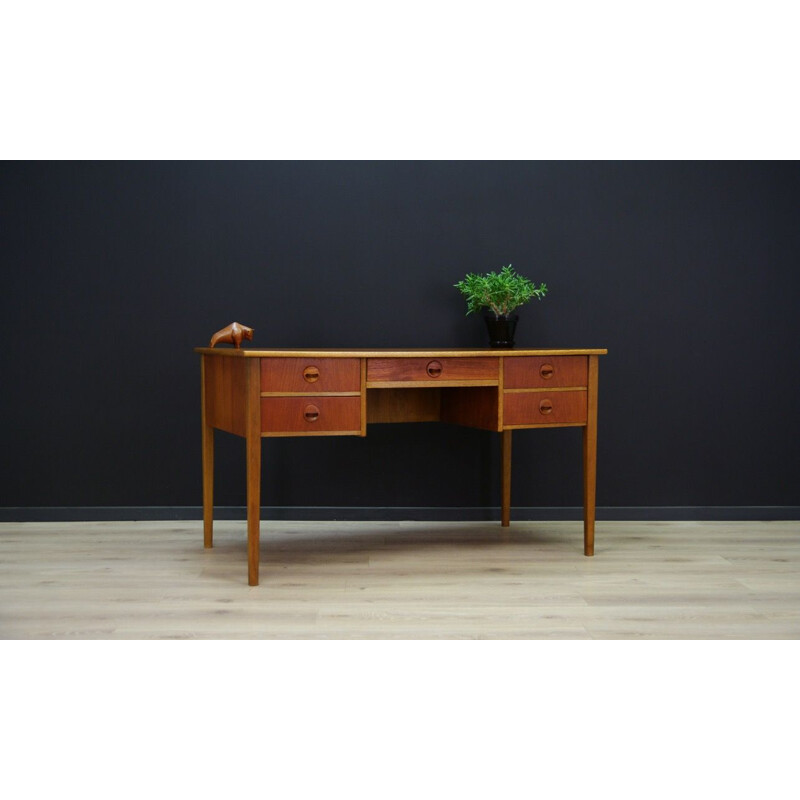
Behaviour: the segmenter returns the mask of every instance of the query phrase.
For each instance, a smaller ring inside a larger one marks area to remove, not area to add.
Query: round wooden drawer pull
[[[426,371],[429,376],[433,378],[438,378],[442,373],[443,369],[441,363],[438,361],[432,361],[427,364]]]
[[[541,377],[545,379],[549,379],[553,377],[555,371],[553,366],[550,364],[543,364],[540,368],[540,373]]]
[[[544,399],[540,401],[539,406],[540,413],[545,414],[549,414],[553,411],[553,407],[552,402],[548,399]]]
[[[307,422],[311,423],[315,422],[319,418],[320,412],[318,407],[312,404],[310,404],[305,407],[304,412],[304,418]]]
[[[312,383],[317,381],[320,377],[320,373],[318,367],[314,366],[307,366],[303,371],[303,377],[307,382]]]

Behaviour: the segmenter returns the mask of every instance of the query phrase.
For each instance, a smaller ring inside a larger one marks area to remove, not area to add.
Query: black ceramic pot
[[[514,348],[514,337],[515,330],[518,319],[518,315],[496,316],[493,314],[488,314],[484,316],[489,335],[489,346],[495,348]]]

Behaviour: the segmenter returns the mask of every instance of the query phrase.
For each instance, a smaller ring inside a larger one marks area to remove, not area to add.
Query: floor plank
[[[203,550],[200,522],[0,523],[0,638],[10,639],[620,639],[800,639],[800,525],[796,522],[598,522],[595,558],[583,557],[581,522],[523,522],[504,530],[494,523],[356,522],[262,522],[261,586],[249,587],[246,582],[246,539],[244,522],[216,522],[214,549]]]

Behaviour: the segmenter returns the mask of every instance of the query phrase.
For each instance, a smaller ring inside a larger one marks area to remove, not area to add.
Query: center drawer
[[[280,393],[355,392],[360,391],[360,360],[356,358],[278,358],[266,357],[261,359],[261,392]]]
[[[499,359],[494,357],[456,358],[401,357],[397,358],[369,358],[367,365],[367,381],[375,383],[413,383],[428,384],[477,381],[484,382],[497,382],[499,378]]]

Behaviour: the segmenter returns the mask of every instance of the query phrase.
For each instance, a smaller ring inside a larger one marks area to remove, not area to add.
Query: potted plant
[[[488,329],[491,347],[510,348],[514,346],[514,336],[518,315],[510,313],[533,298],[541,299],[547,294],[547,286],[543,283],[536,287],[532,281],[516,273],[511,264],[498,271],[484,274],[469,274],[454,286],[465,296],[467,303],[467,315],[485,308],[491,312],[484,316]]]

